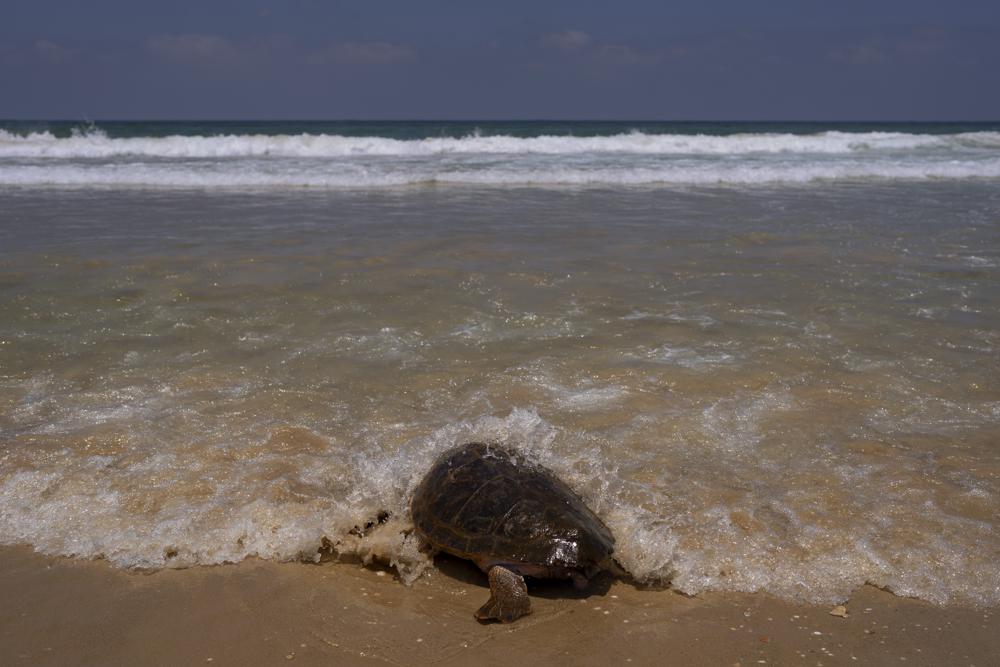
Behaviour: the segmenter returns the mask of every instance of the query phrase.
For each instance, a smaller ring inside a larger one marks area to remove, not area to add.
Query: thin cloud
[[[545,48],[575,55],[582,62],[588,62],[599,67],[643,65],[653,64],[662,60],[662,54],[656,51],[644,49],[622,44],[604,43],[595,40],[588,34],[579,30],[564,30],[543,35],[539,39],[539,44]]]
[[[389,42],[375,41],[371,42],[340,42],[312,52],[307,58],[307,62],[318,65],[335,63],[356,64],[389,64],[412,60],[416,54],[414,50],[408,46]]]
[[[236,62],[240,57],[240,50],[232,43],[222,36],[203,34],[179,34],[175,35],[162,35],[150,38],[146,43],[147,51],[158,57],[175,62],[201,64],[205,63],[222,64]]]
[[[871,65],[885,62],[887,58],[884,52],[880,49],[872,45],[864,44],[854,44],[840,47],[833,49],[828,55],[829,59],[835,62],[844,63],[854,65]]]
[[[591,44],[592,40],[590,36],[585,32],[577,30],[565,30],[544,35],[540,39],[541,44],[546,47],[555,49],[566,52],[578,51],[585,48]]]
[[[50,63],[59,64],[67,62],[73,59],[76,55],[76,51],[64,47],[54,42],[47,40],[40,40],[35,42],[32,48],[32,52],[37,58]]]
[[[662,57],[658,52],[642,50],[625,45],[606,44],[602,46],[597,52],[596,57],[598,61],[604,64],[615,65],[643,65],[654,64],[660,61]]]

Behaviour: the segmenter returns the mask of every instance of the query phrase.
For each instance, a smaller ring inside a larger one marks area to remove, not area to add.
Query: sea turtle
[[[472,561],[488,575],[491,591],[490,599],[474,614],[479,621],[496,620],[510,622],[532,611],[523,576],[572,579],[579,589],[585,587],[589,579],[599,571],[619,569],[612,559],[614,539],[607,527],[566,484],[545,468],[531,462],[515,450],[497,444],[469,443],[445,452],[434,464],[419,485],[411,502],[411,514],[417,534],[436,549]]]

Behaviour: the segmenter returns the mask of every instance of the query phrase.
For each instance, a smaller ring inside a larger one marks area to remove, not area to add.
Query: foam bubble
[[[699,350],[689,347],[683,347],[663,345],[657,348],[649,350],[641,357],[657,363],[675,365],[692,370],[709,369],[722,365],[734,363],[736,359],[733,354],[717,349],[707,349]]]

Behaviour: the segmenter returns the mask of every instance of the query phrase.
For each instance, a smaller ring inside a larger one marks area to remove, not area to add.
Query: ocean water
[[[282,560],[353,556],[390,561],[408,582],[432,566],[409,529],[408,497],[438,453],[468,440],[506,441],[558,472],[603,519],[617,537],[617,559],[639,581],[668,583],[682,592],[754,590],[811,602],[841,601],[864,582],[940,604],[1000,604],[1000,127],[987,125],[872,126],[525,123],[267,124],[3,124],[0,132],[0,543],[28,543],[45,553],[104,558],[121,567],[158,568],[233,562],[251,556]],[[387,523],[363,529],[384,512]]]

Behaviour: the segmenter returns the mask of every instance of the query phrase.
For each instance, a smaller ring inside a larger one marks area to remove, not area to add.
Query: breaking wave
[[[631,132],[607,136],[547,136],[519,137],[504,135],[399,139],[375,136],[354,137],[328,134],[111,137],[98,129],[61,138],[47,132],[19,134],[0,129],[0,185],[193,188],[269,187],[280,188],[370,188],[422,184],[531,185],[744,184],[883,179],[894,180],[1000,178],[1000,132],[984,131],[943,135],[878,132],[859,133],[831,131],[814,134],[750,133],[721,136]]]
[[[571,155],[590,153],[616,153],[662,155],[723,155],[765,153],[797,153],[844,154],[921,149],[1000,149],[1000,132],[979,132],[948,135],[925,135],[890,132],[853,133],[833,131],[810,135],[784,134],[738,134],[729,136],[631,133],[595,137],[555,136],[522,137],[477,135],[403,140],[376,136],[354,137],[321,134],[271,135],[177,136],[128,138],[111,138],[100,129],[60,139],[47,132],[23,136],[0,130],[0,157],[81,158],[108,158],[126,156],[177,158],[265,157],[294,157],[425,156],[457,154],[517,155],[522,154]]]

